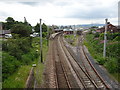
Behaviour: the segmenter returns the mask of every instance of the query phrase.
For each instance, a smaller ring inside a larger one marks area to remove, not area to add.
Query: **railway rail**
[[[56,68],[56,70],[55,71],[57,76],[56,77],[56,82],[57,88],[70,88],[70,86],[67,75],[66,74],[64,66],[63,66],[61,61],[60,58],[59,52],[57,47],[58,45],[57,41],[58,35],[55,39],[54,44],[53,42],[54,49],[53,50],[54,58],[55,62],[54,60],[54,65]]]
[[[91,89],[97,89],[99,87],[93,82],[93,80],[90,78],[90,76],[83,70],[83,68],[76,62],[76,60],[74,59],[74,57],[72,57],[72,55],[70,55],[70,53],[65,46],[63,47],[64,48],[64,52],[68,53],[68,55],[66,54],[68,58],[68,59],[74,69],[74,70],[82,83],[83,87],[89,89],[91,88]],[[70,60],[72,58],[72,60]],[[64,42],[63,45],[64,45]],[[77,68],[76,68],[77,65]],[[66,51],[65,50],[66,49]],[[78,68],[80,68],[78,69]],[[61,41],[62,42],[62,41]],[[68,51],[68,52],[67,51]],[[71,57],[70,57],[71,56]]]
[[[87,57],[87,55],[85,54],[85,52],[82,46],[82,51],[84,56],[83,57],[84,57],[84,59],[82,59],[83,67],[84,67],[84,69],[81,66],[78,62],[79,66],[82,70],[84,70],[89,79],[91,79],[92,82],[94,84],[95,88],[99,88],[99,89],[101,88],[102,89],[104,88],[104,89],[108,89],[109,90],[111,88],[102,78],[98,73],[91,63],[88,57]],[[77,61],[74,59],[75,61]],[[87,63],[85,61],[87,61]],[[85,59],[87,59],[85,60]],[[82,39],[83,40],[83,39]],[[69,50],[68,50],[69,51]],[[69,52],[70,53],[70,52]],[[71,55],[72,56],[72,55]],[[74,57],[73,57],[74,58]]]
[[[88,61],[87,55],[86,55],[84,50],[81,46],[81,50],[82,58],[83,58],[81,62],[82,62],[82,65],[78,63],[78,62],[73,56],[68,48],[66,47],[65,42],[62,36],[62,34],[55,34],[52,43],[53,41],[52,48],[53,48],[52,51],[52,56],[53,64],[52,62],[54,69],[53,68],[54,74],[54,81],[56,86],[54,87],[59,88],[79,88],[89,90],[94,90],[98,89],[105,90],[109,90],[110,88],[102,78],[97,72],[90,62],[91,61]]]
[[[110,89],[111,88],[109,84],[108,86],[108,83],[105,82],[99,74],[90,61],[88,57],[85,52],[84,47],[81,43],[80,50],[82,52],[80,54],[84,56],[82,56],[83,58],[82,57],[81,61],[83,64],[83,68],[84,66],[85,70],[94,81],[97,85],[98,86],[100,87],[98,88],[106,87],[106,89]],[[83,37],[80,39],[83,40]],[[82,44],[83,41],[81,41]]]

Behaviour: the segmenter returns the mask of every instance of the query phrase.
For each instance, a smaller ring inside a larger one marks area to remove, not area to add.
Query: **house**
[[[113,33],[118,32],[119,32],[119,31],[118,27],[113,25],[108,22],[107,28],[107,32]],[[105,32],[105,26],[102,27],[97,29],[96,32],[101,33]]]
[[[0,22],[0,30],[2,30],[2,22]]]
[[[74,34],[73,29],[63,29],[64,34],[73,34],[73,32]]]
[[[12,37],[11,32],[10,30],[0,30],[0,37],[11,38]]]
[[[54,29],[55,34],[56,33],[59,32],[63,32],[63,29]]]
[[[117,29],[120,34],[120,25],[119,26],[118,24]]]
[[[12,37],[11,32],[10,30],[3,30],[1,21],[0,24],[0,37],[11,38]]]

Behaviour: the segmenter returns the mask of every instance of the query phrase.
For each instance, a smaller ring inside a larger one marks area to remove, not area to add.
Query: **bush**
[[[114,57],[119,58],[120,52],[120,43],[114,43],[113,41],[113,44],[107,45],[107,51],[106,49],[107,53],[106,51],[108,57]]]
[[[104,56],[98,55],[97,56],[97,60],[100,65],[104,65],[105,61],[106,62],[105,58],[102,57]]]
[[[3,51],[9,52],[9,54],[15,57],[19,60],[21,59],[21,55],[22,55],[29,52],[31,47],[32,47],[32,40],[29,36],[28,38],[24,38],[10,39],[6,40],[8,41],[3,41],[2,48],[3,46]]]
[[[27,65],[30,63],[31,63],[31,59],[28,54],[26,55],[22,55],[22,64]]]
[[[100,36],[100,35],[97,31],[94,36],[95,38]]]
[[[97,38],[95,41],[94,37],[95,39],[95,35],[93,34],[87,34],[86,37],[87,42],[86,40],[85,44],[88,48],[88,49],[93,57],[95,58],[95,61],[96,59],[98,63],[103,65],[107,68],[109,72],[113,74],[114,73],[120,73],[120,55],[119,57],[120,53],[120,43],[118,42],[120,39],[120,38],[118,33],[108,33],[107,36],[108,44],[107,42],[106,53],[106,58],[103,58],[103,43],[100,43],[100,40],[103,40],[104,36],[104,33],[101,33],[98,40]]]
[[[117,36],[112,40],[116,41],[120,41],[120,36]]]
[[[21,24],[13,24],[15,25],[11,28],[11,32],[15,34],[19,34],[21,38],[22,37],[29,37],[30,35],[31,32],[32,34],[32,29],[29,25]]]
[[[2,57],[2,75],[3,81],[9,77],[13,72],[15,72],[20,65],[21,64],[16,58],[12,56],[7,53],[3,52]]]
[[[20,65],[21,64],[27,65],[31,63],[32,60],[33,62],[33,60],[38,57],[34,57],[37,56],[35,51],[33,52],[31,52],[32,48],[31,42],[32,44],[32,39],[29,37],[25,38],[21,37],[23,38],[18,38],[18,37],[15,39],[8,39],[7,41],[3,41],[2,46],[3,47],[2,50],[4,51],[3,56],[3,69],[2,67],[3,75],[3,80],[7,79],[7,77],[8,77],[14,72],[15,72]]]
[[[110,73],[115,73],[119,71],[118,59],[117,61],[115,58],[110,58],[112,59],[109,58],[105,64],[104,64],[106,68],[107,68]]]
[[[20,60],[22,60],[22,64],[27,65],[31,63],[33,61],[34,61],[35,58],[38,58],[39,55],[38,54],[36,51],[32,51],[26,54],[22,55],[22,59]]]

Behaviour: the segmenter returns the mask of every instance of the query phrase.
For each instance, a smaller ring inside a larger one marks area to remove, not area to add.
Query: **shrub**
[[[23,24],[19,23],[20,24],[14,24],[12,28],[11,29],[12,33],[17,34],[21,35],[19,36],[22,37],[29,37],[31,32],[32,32],[32,28],[28,25]]]
[[[100,36],[100,35],[97,31],[94,36],[95,38]]]
[[[117,36],[112,40],[116,41],[120,41],[120,36]]]
[[[2,57],[2,75],[3,81],[9,77],[13,72],[15,72],[20,65],[21,64],[16,58],[12,56],[7,53],[3,52]]]
[[[110,58],[112,59],[109,58],[105,64],[104,64],[106,68],[107,68],[110,73],[115,73],[119,71],[118,68],[119,70],[118,60],[114,59],[116,58]]]
[[[98,63],[103,65],[107,68],[110,73],[119,73],[120,71],[120,56],[119,58],[120,52],[120,43],[118,42],[120,39],[119,34],[117,33],[107,33],[107,39],[108,41],[106,49],[106,58],[103,58],[103,44],[100,43],[100,40],[103,40],[104,36],[104,33],[101,33],[98,40],[97,38],[96,40],[94,39],[95,35],[93,34],[87,34],[86,36],[86,40],[87,40],[85,44],[88,48],[88,49],[93,57],[95,58],[95,61],[96,59]]]

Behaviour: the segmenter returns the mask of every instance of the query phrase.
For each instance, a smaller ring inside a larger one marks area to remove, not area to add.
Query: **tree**
[[[22,37],[29,37],[30,35],[31,32],[32,34],[32,29],[29,25],[21,24],[15,24],[11,30],[11,32],[15,34],[19,34],[21,38]]]
[[[7,30],[12,28],[15,23],[15,20],[11,17],[9,17],[5,20],[8,22],[4,23],[5,27],[4,25],[5,29],[7,29]]]
[[[42,33],[43,37],[47,37],[47,26],[44,22],[42,25]],[[40,24],[38,22],[37,24],[34,28],[36,33],[37,32],[40,33]]]
[[[42,25],[42,32],[47,32],[47,26],[44,22]]]
[[[93,26],[90,28],[99,28],[97,26]]]
[[[39,34],[40,30],[40,26],[38,22],[34,28],[35,32],[38,32]]]
[[[35,27],[34,26],[35,32],[40,32],[40,24],[38,22]],[[47,26],[44,22],[42,25],[42,32],[47,32]]]
[[[8,17],[6,20],[6,21],[11,23],[15,22],[15,21],[12,17]]]

